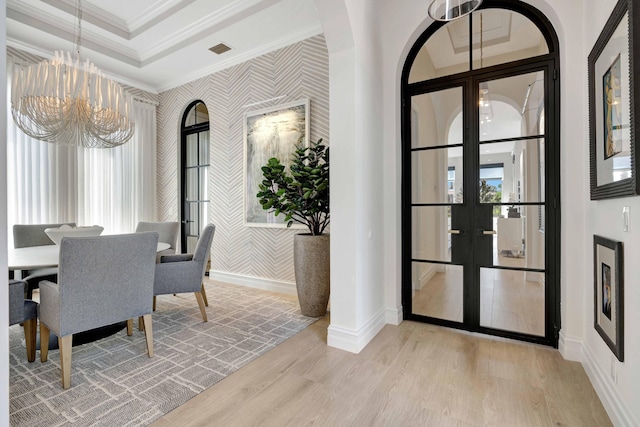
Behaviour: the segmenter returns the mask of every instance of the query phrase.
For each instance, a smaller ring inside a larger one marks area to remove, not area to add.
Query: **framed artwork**
[[[622,243],[599,236],[594,235],[594,327],[620,362],[624,361],[624,311],[623,258]]]
[[[303,99],[289,103],[280,105],[266,109],[245,113],[244,118],[244,225],[255,227],[279,227],[286,228],[283,215],[277,216],[273,213],[263,210],[256,195],[260,191],[259,186],[263,179],[262,167],[273,157],[278,158],[288,171],[292,156],[298,143],[308,146],[309,136],[309,99]],[[298,228],[302,227],[293,224],[292,228]]]
[[[640,106],[636,106],[640,96],[633,96],[638,89],[632,70],[640,64],[640,54],[635,54],[635,42],[640,39],[640,27],[629,25],[631,19],[640,15],[640,10],[636,11],[631,0],[619,0],[588,57],[589,91],[590,172],[591,200],[637,195],[640,189],[636,168],[636,157],[634,129],[638,128],[638,121],[640,114],[635,114]]]

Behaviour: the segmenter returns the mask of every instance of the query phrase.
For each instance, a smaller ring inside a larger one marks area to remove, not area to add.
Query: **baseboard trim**
[[[328,327],[327,340],[327,345],[336,348],[358,354],[375,336],[385,325],[386,310],[382,309],[368,323],[358,330],[354,330],[334,325],[333,324]]]
[[[387,324],[398,325],[403,321],[403,310],[402,306],[399,306],[395,308],[389,308],[385,309],[385,318]]]
[[[563,330],[561,330],[559,335],[559,339],[558,348],[560,352],[564,359],[571,361],[583,362],[583,346],[582,341],[571,337],[567,337]]]
[[[605,373],[596,362],[592,352],[586,344],[583,348],[584,359],[583,366],[593,386],[614,426],[638,426],[640,423],[633,415],[620,396],[617,390],[612,385],[606,372]]]
[[[297,296],[296,286],[295,283],[286,282],[238,274],[213,270],[208,273],[210,279],[232,284],[281,293],[289,295]]]

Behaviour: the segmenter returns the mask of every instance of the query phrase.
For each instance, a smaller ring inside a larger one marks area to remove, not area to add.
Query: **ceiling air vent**
[[[219,55],[232,49],[230,47],[223,43],[220,43],[208,49],[218,55]]]

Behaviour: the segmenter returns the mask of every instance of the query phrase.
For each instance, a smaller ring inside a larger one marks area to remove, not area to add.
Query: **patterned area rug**
[[[73,347],[70,390],[62,390],[58,350],[50,350],[48,362],[41,364],[38,351],[35,362],[28,363],[22,342],[23,333],[19,325],[10,326],[10,426],[130,426],[147,425],[300,331],[316,320],[301,315],[296,301],[285,296],[242,287],[207,281],[206,288],[209,304],[207,311],[209,322],[203,322],[194,295],[161,296],[157,300],[157,311],[153,314],[154,358],[147,358],[144,332],[138,331],[136,321],[133,336],[128,338],[125,330],[96,342]]]

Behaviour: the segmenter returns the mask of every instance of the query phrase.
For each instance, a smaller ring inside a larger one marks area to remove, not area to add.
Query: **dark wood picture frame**
[[[619,0],[588,57],[590,169],[590,192],[591,200],[595,200],[628,196],[640,195],[640,178],[636,170],[637,154],[635,147],[635,129],[640,129],[640,114],[636,114],[640,100],[640,83],[637,85],[633,70],[640,69],[640,52],[635,52],[640,46],[640,25],[634,24],[640,22],[640,7],[635,8],[633,0]],[[619,119],[610,120],[617,112]],[[613,134],[616,141],[611,141]]]
[[[614,241],[594,234],[594,327],[620,362],[624,361],[624,272],[623,251],[622,242]]]

